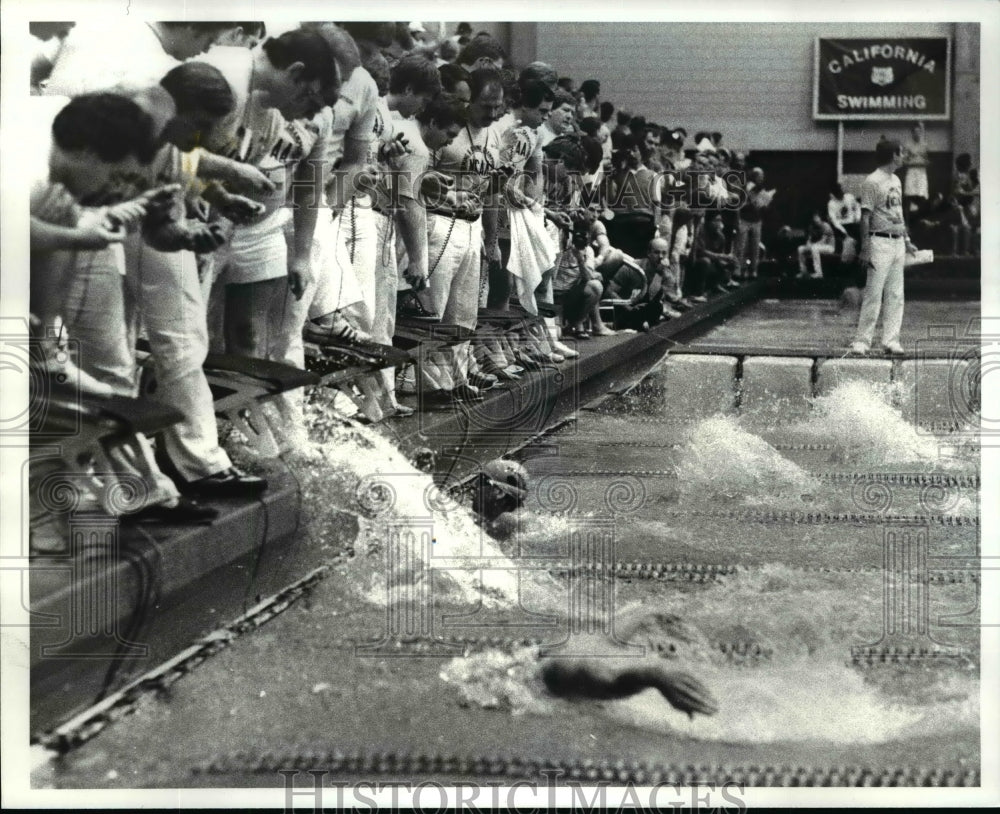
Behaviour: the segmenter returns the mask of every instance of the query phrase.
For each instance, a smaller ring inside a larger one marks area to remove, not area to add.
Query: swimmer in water
[[[631,612],[623,612],[616,619],[616,634],[623,641],[644,646],[653,654],[608,656],[608,639],[596,634],[574,637],[574,648],[579,654],[572,657],[547,657],[541,668],[541,678],[551,694],[571,700],[593,699],[608,700],[627,698],[649,688],[656,688],[670,704],[693,719],[695,713],[713,715],[720,709],[712,694],[699,679],[680,670],[668,669],[665,659],[677,657],[676,641],[692,643],[697,639],[693,631],[677,616],[641,607]],[[578,651],[588,650],[588,644],[594,648],[594,655],[588,656]]]
[[[620,657],[597,655],[607,653],[607,642],[589,635],[595,656],[546,657],[541,667],[541,677],[548,691],[557,696],[573,700],[589,699],[611,700],[629,697],[649,688],[656,688],[672,706],[693,718],[695,713],[710,715],[718,711],[718,706],[713,696],[700,680],[682,671],[668,669],[662,655],[676,653],[676,647],[670,642],[664,648],[659,641],[648,641],[661,655],[638,658],[624,654]],[[508,540],[517,530],[528,489],[528,473],[519,463],[498,459],[484,465],[473,499],[473,510],[484,529],[496,540]],[[616,628],[619,635],[626,641],[652,626],[668,633],[669,638],[691,641],[681,620],[672,616],[644,610],[636,614],[626,614],[618,618]],[[574,643],[586,649],[588,642],[579,636]]]
[[[507,540],[514,536],[519,526],[519,518],[528,490],[528,474],[522,465],[516,462],[502,459],[496,459],[484,465],[475,488],[472,507],[477,520],[490,536],[497,540]]]

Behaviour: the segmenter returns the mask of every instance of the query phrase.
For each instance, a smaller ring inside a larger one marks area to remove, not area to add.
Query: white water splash
[[[795,498],[817,494],[819,485],[806,471],[784,457],[764,440],[742,428],[733,417],[718,415],[701,421],[690,430],[686,442],[679,452],[677,470],[681,494],[688,498],[745,499],[781,496]]]
[[[907,463],[937,463],[939,458],[939,442],[934,436],[919,432],[891,403],[891,387],[856,381],[841,384],[828,394],[815,399],[809,419],[789,429],[835,445],[841,462],[873,466]]]

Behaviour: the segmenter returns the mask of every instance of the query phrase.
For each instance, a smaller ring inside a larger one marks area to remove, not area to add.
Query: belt
[[[429,208],[426,212],[449,219],[456,219],[471,222],[479,220],[481,214],[473,215],[469,213],[458,213],[453,211]]]
[[[894,234],[886,232],[871,232],[869,236],[876,237],[880,237],[894,239],[902,239],[906,236],[899,234]]]

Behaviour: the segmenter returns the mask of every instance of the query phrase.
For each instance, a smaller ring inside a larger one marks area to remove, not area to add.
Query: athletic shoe
[[[664,317],[669,318],[674,318],[682,316],[681,312],[669,307],[664,307],[663,312]]]
[[[694,295],[689,297],[689,298],[692,303],[704,303],[708,301],[707,297],[703,295]]]
[[[468,383],[483,391],[491,389],[497,385],[498,381],[497,377],[492,375],[478,372],[468,374]]]
[[[728,288],[733,289],[741,287],[742,283],[739,281],[734,279],[729,281],[725,284]]]
[[[386,414],[386,417],[396,418],[409,417],[415,414],[416,410],[414,408],[404,405],[396,404],[392,410]]]
[[[564,358],[560,359],[554,359],[554,361],[563,361],[567,358],[575,358],[579,356],[579,352],[574,349],[569,347],[557,340],[552,340],[551,343],[555,352],[551,355],[554,357],[560,356]]]
[[[470,384],[463,384],[458,386],[451,391],[451,398],[460,402],[475,402],[484,401],[484,397],[480,389]]]
[[[602,326],[602,328],[598,330],[596,329],[592,331],[592,336],[611,336],[616,335],[616,331],[606,327],[607,326]]]
[[[854,341],[849,348],[849,353],[856,355],[866,355],[870,349],[868,345],[859,341]]]
[[[904,355],[904,350],[902,346],[899,342],[892,342],[884,345],[883,348],[884,352],[889,355]]]
[[[359,341],[372,341],[369,336],[351,326],[345,318],[338,314],[329,325],[320,325],[314,322],[307,321],[303,329],[303,340],[321,346],[334,346],[355,343]]]

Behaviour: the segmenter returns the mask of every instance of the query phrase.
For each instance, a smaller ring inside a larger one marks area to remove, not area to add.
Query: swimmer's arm
[[[542,676],[547,688],[554,694],[565,697],[587,697],[602,700],[609,700],[629,697],[649,687],[654,687],[676,708],[692,717],[695,712],[710,715],[718,711],[718,706],[713,696],[698,679],[683,672],[666,670],[660,664],[640,663],[633,667],[615,672],[600,664],[600,660],[595,658],[575,659],[550,659],[543,665]]]

